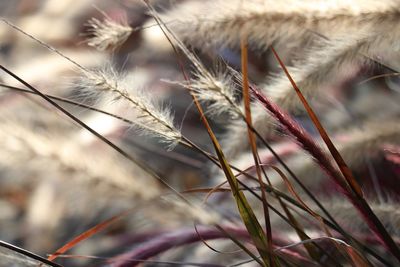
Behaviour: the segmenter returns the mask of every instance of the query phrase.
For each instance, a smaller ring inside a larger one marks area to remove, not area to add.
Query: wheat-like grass
[[[134,85],[134,81],[130,80],[130,76],[118,74],[112,67],[99,70],[87,71],[83,71],[80,80],[79,85],[83,90],[83,95],[93,95],[112,102],[115,104],[127,105],[132,112],[134,117],[132,120],[134,124],[132,125],[140,130],[144,133],[159,137],[161,141],[165,143],[172,149],[181,139],[181,133],[173,124],[173,120],[172,115],[169,109],[157,106],[150,94],[137,88],[132,88]]]
[[[88,28],[89,26],[88,32],[89,36],[86,41],[88,45],[94,47],[100,51],[111,50],[115,50],[127,40],[131,34],[133,30],[123,18],[119,22],[112,19],[104,14],[106,16],[102,21],[96,18],[91,18],[87,23]]]
[[[186,81],[180,84],[190,90],[193,95],[200,101],[208,103],[207,112],[212,115],[217,115],[223,113],[228,113],[236,118],[239,114],[243,116],[240,104],[237,103],[235,94],[237,85],[240,84],[240,75],[233,69],[228,67],[228,70],[222,72],[217,70],[214,74],[208,70],[201,61],[183,42],[170,27],[170,22],[167,27],[162,17],[158,14],[156,10],[152,9],[150,11],[153,17],[155,18],[166,37],[171,41],[171,44],[176,45],[190,61],[194,69],[193,73],[195,77],[190,79],[184,74]]]
[[[256,0],[244,1],[240,0],[228,1],[219,0],[217,1],[189,1],[176,7],[163,16],[165,21],[174,21],[169,26],[179,37],[193,45],[204,48],[211,45],[215,46],[226,45],[238,47],[240,38],[246,36],[250,43],[260,48],[265,49],[275,41],[279,41],[283,44],[290,45],[306,38],[311,38],[310,30],[333,37],[340,34],[365,27],[370,28],[383,26],[382,22],[395,21],[399,15],[399,4],[396,0],[378,1],[369,0],[343,1],[327,1],[309,0],[305,1],[295,0],[274,1],[270,0]],[[386,26],[391,25],[387,22]]]
[[[212,116],[218,116],[225,113],[229,114],[232,118],[236,118],[243,114],[242,107],[237,101],[240,82],[240,78],[235,70],[229,68],[224,71],[218,70],[214,73],[205,70],[202,68],[194,71],[194,77],[187,83],[183,83],[182,85],[190,90],[196,96],[199,101],[203,102],[206,106],[206,113]]]

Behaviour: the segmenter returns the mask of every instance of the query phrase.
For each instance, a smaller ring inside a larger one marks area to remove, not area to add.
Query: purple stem
[[[313,158],[316,162],[336,184],[341,192],[350,197],[347,185],[340,174],[331,163],[327,155],[323,151],[314,141],[310,135],[305,131],[303,127],[293,120],[291,116],[284,111],[278,106],[274,103],[273,103],[258,90],[251,86],[251,90],[256,97],[263,105],[280,123],[283,126],[287,129],[289,133],[293,136],[300,146],[304,148]]]
[[[197,226],[198,234],[193,227],[162,234],[126,253],[118,256],[113,259],[113,267],[121,267],[136,266],[143,261],[173,248],[176,247],[193,243],[203,240],[224,239],[228,238],[224,233],[214,227]],[[246,229],[234,228],[224,228],[235,236],[248,239],[249,235]]]
[[[113,258],[110,262],[112,267],[127,267],[136,266],[141,263],[142,263],[150,258],[176,247],[198,242],[216,239],[230,239],[226,234],[215,227],[207,226],[197,226],[197,231],[192,227],[161,234],[146,242],[139,245],[130,251]],[[243,228],[230,227],[224,226],[223,229],[237,238],[242,238],[248,240],[250,239],[247,229]],[[304,262],[309,263],[309,260],[305,258],[295,249],[285,250],[279,251],[293,260],[304,263]],[[274,241],[274,247],[287,245],[289,241],[283,238],[275,236]],[[214,264],[201,264],[204,266],[217,266]]]
[[[296,140],[314,159],[334,182],[337,186],[340,192],[346,196],[363,217],[370,228],[385,247],[400,261],[400,251],[399,249],[378,218],[373,212],[367,202],[362,198],[360,198],[352,194],[351,190],[338,171],[331,163],[328,157],[319,146],[315,143],[310,135],[295,121],[291,117],[291,116],[274,103],[273,103],[257,89],[253,85],[250,88],[255,96],[263,105]]]

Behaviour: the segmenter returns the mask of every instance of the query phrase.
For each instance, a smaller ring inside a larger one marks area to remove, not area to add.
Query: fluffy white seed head
[[[187,48],[187,47],[171,29],[164,24],[163,20],[155,10],[149,7],[152,15],[159,22],[164,34],[180,49],[191,62],[195,70],[194,73],[195,78],[191,80],[189,84],[182,84],[187,88],[195,95],[197,99],[208,104],[207,112],[212,115],[217,115],[226,112],[235,117],[242,113],[240,107],[235,99],[235,90],[236,86],[235,81],[240,81],[239,76],[235,70],[229,68],[227,71],[223,72],[218,71],[214,74],[209,71],[195,54]]]
[[[121,22],[114,21],[107,17],[101,21],[95,18],[91,18],[87,23],[89,27],[89,32],[91,36],[87,40],[87,44],[101,51],[108,50],[113,50],[117,48],[123,44],[129,37],[133,30],[127,23],[126,21],[121,20]]]
[[[158,137],[172,149],[181,139],[181,133],[173,126],[173,117],[169,109],[161,106],[155,102],[153,97],[150,96],[148,92],[137,88],[132,88],[135,84],[129,75],[120,74],[111,67],[107,67],[100,70],[88,71],[82,71],[82,75],[80,79],[80,85],[83,90],[83,95],[90,95],[112,103],[112,105],[119,105],[129,110],[129,115],[132,114],[128,119],[133,123],[130,125],[139,130],[143,134],[149,134]]]
[[[195,73],[195,77],[191,80],[189,88],[197,98],[199,100],[207,104],[207,113],[217,116],[227,112],[231,117],[236,118],[242,113],[240,104],[238,103],[236,94],[238,89],[239,83],[236,73],[229,69],[225,72],[219,71],[214,72],[216,73],[204,72],[199,71]]]
[[[279,1],[271,0],[232,0],[228,1],[220,0],[208,0],[203,1],[187,1],[162,15],[164,21],[172,21],[168,26],[184,41],[200,48],[223,45],[238,47],[240,42],[240,37],[247,36],[250,42],[265,50],[273,43],[277,46],[276,40],[285,46],[292,46],[300,40],[313,37],[309,30],[323,34],[333,38],[337,34],[341,34],[352,29],[356,32],[365,25],[376,27],[383,24],[385,18],[393,19],[399,9],[398,1],[394,0],[377,1],[371,0],[356,0],[352,1],[338,0],[328,0],[324,1],[316,0],[283,0]]]

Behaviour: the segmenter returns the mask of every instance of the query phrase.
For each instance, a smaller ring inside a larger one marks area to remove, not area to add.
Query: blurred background
[[[155,229],[166,230],[192,224],[190,216],[174,211],[162,201],[161,197],[170,194],[158,182],[37,96],[3,86],[25,87],[4,72],[0,76],[0,200],[0,239],[44,256],[53,252],[72,238],[100,222],[122,211],[133,208],[132,212],[102,232],[83,242],[72,250],[70,254],[112,256],[127,250],[137,240],[144,240],[147,232],[154,234]],[[208,151],[212,151],[208,137],[192,104],[190,96],[184,88],[168,81],[183,81],[175,54],[141,2],[136,0],[103,1],[99,0],[22,0],[10,1],[0,0],[0,15],[26,32],[56,49],[86,68],[100,68],[111,63],[116,69],[132,74],[135,82],[132,86],[146,89],[157,100],[170,107],[175,116],[175,125],[193,141]],[[67,110],[136,157],[146,162],[174,188],[181,190],[215,184],[216,178],[208,170],[211,164],[202,157],[180,146],[169,152],[157,139],[137,135],[134,130],[108,116],[69,104],[61,103]],[[76,66],[5,23],[0,21],[0,63],[46,94],[67,98],[90,105],[97,100],[80,95],[80,86]],[[360,85],[355,82],[370,76],[391,71],[383,65],[367,70],[355,67],[353,75],[338,88],[329,88],[325,101],[315,102],[315,109],[331,131],[340,131],[344,120],[347,126],[354,125],[367,114],[375,117],[375,121],[388,116],[398,117],[398,106],[400,83],[397,76]],[[125,19],[132,28],[137,28],[119,50],[99,52],[84,41],[91,36],[86,22],[93,17],[102,20],[103,12],[113,19]],[[250,78],[256,83],[264,81],[266,75],[278,69],[270,54],[250,47]],[[240,49],[236,48],[194,49],[207,67],[214,68],[218,57],[236,69],[240,69]],[[91,259],[60,259],[59,262],[68,266],[90,266],[104,261]],[[212,128],[222,137],[227,116],[212,119]],[[160,12],[186,1],[158,1],[152,3]],[[306,115],[296,114],[299,121],[313,133]],[[112,112],[123,115],[127,111],[116,108]],[[288,58],[290,53],[284,50],[280,56]],[[283,141],[283,137],[276,137],[275,142]],[[191,67],[185,61],[188,72]]]

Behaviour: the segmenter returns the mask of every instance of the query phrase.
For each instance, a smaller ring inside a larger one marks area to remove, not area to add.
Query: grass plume
[[[107,99],[111,98],[114,104],[125,104],[133,111],[134,121],[134,126],[143,131],[143,134],[151,134],[158,137],[172,149],[181,139],[181,135],[178,129],[174,127],[171,112],[166,108],[161,108],[154,103],[154,101],[147,92],[136,88],[132,90],[133,82],[128,76],[121,75],[111,68],[107,69],[90,71],[83,71],[79,84],[83,89],[83,95],[98,95],[103,99]]]
[[[128,24],[125,19],[120,19],[119,22],[112,19],[103,12],[104,17],[102,21],[96,18],[91,18],[87,23],[89,36],[86,41],[88,45],[96,48],[101,51],[110,50],[114,50],[121,46],[129,37],[133,30]]]

